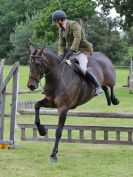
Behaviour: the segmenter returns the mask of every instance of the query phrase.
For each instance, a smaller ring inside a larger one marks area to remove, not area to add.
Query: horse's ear
[[[30,45],[30,50],[31,54],[33,54],[35,50],[31,42]]]
[[[43,48],[39,48],[39,55],[42,55],[44,49]]]

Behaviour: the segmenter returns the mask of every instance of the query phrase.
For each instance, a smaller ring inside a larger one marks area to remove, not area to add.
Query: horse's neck
[[[58,82],[60,78],[60,73],[56,67],[50,71],[49,72],[45,77],[45,81],[46,85],[55,85],[57,82],[58,84]]]

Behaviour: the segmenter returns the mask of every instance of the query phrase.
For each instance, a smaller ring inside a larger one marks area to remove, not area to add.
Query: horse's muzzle
[[[31,84],[27,84],[27,87],[32,91],[38,88],[37,85]]]

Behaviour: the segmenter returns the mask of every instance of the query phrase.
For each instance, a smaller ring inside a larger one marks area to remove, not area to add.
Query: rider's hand
[[[64,59],[63,62],[68,63],[66,64],[71,65],[71,61],[67,59]]]
[[[64,58],[63,54],[62,56],[61,54],[59,57],[60,60],[63,60]]]
[[[66,62],[68,60],[64,58],[63,61],[64,62]]]
[[[64,58],[66,59],[70,59],[69,58],[73,53],[74,51],[70,49],[66,52],[66,53]]]

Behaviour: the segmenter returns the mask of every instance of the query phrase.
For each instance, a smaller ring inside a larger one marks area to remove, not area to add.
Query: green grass
[[[19,149],[5,150],[0,150],[0,177],[8,177],[6,176],[15,177],[133,177],[133,146],[123,145],[103,145],[81,144],[74,144],[60,143],[59,148],[58,159],[58,163],[54,164],[50,164],[48,160],[52,150],[54,143],[36,142],[24,142],[20,140],[20,131],[17,127],[16,132],[16,144],[20,145]],[[116,95],[120,99],[120,104],[117,106],[107,106],[106,101],[104,94],[100,96],[95,98],[89,102],[77,108],[77,110],[95,111],[116,112],[122,111],[123,112],[133,112],[133,94],[129,94],[129,88],[123,87],[127,82],[128,70],[124,69],[117,69],[117,79],[115,91]],[[79,125],[99,125],[122,126],[133,126],[133,120],[119,119],[114,119],[76,118],[68,117],[66,124]],[[26,89],[28,75],[28,71],[27,67],[20,66],[20,80],[19,89]],[[43,98],[43,95],[39,93],[36,94],[20,95],[18,100],[38,100]],[[34,116],[19,116],[17,119],[17,123],[34,123]],[[57,118],[50,116],[41,116],[42,123],[51,124],[57,124]],[[5,133],[4,135],[5,139],[8,139],[9,133],[9,119],[5,119]],[[6,101],[6,111],[9,112],[10,110],[10,96],[7,96]],[[5,77],[10,69],[10,66],[5,66],[4,77]],[[12,83],[10,82],[7,90],[11,90]],[[102,135],[99,133],[99,139]],[[123,135],[124,139],[127,135]],[[113,138],[113,134],[110,136]],[[65,132],[63,134],[65,137]]]

